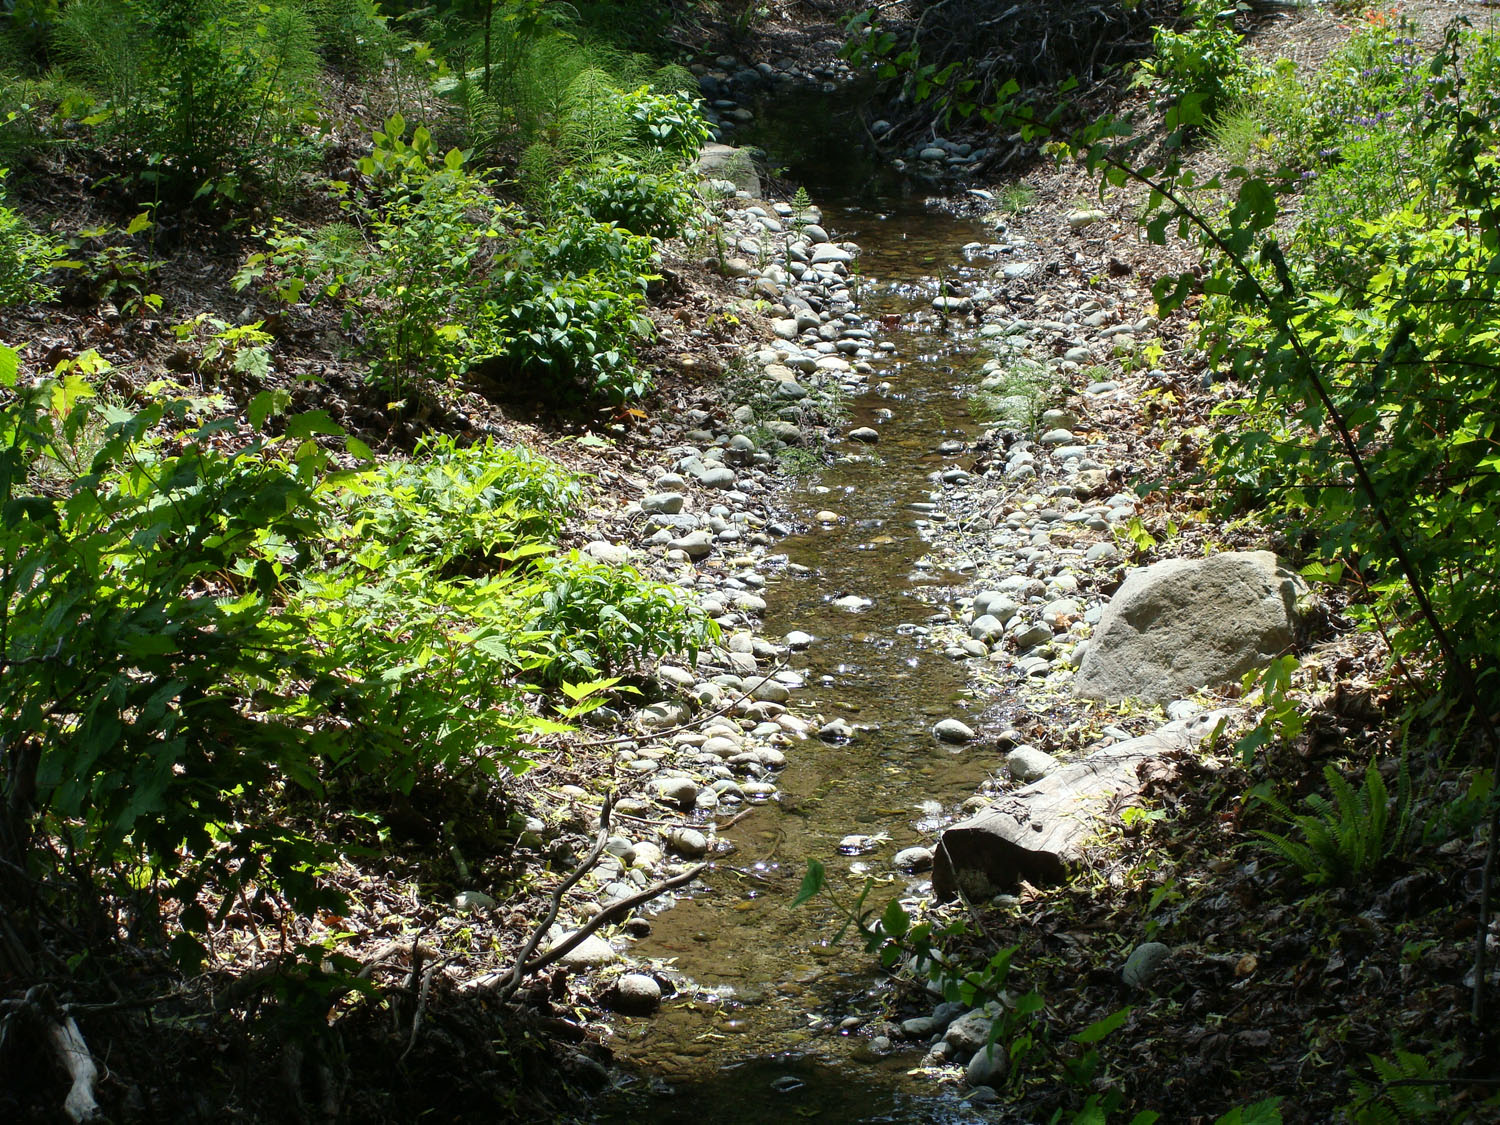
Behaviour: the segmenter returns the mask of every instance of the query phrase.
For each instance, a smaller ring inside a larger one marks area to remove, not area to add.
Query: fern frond
[[[1324,881],[1325,864],[1322,856],[1306,845],[1292,840],[1285,836],[1265,830],[1256,830],[1255,835],[1265,841],[1276,855],[1285,862],[1303,872],[1304,876],[1309,882],[1320,883]]]

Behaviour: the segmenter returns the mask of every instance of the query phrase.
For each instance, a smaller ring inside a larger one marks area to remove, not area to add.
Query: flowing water
[[[668,962],[693,983],[650,1019],[619,1021],[613,1048],[650,1106],[635,1101],[617,1120],[779,1122],[793,1116],[833,1122],[961,1121],[963,1113],[905,1074],[916,1061],[910,1050],[878,1059],[862,1034],[831,1031],[864,993],[881,988],[868,957],[853,941],[832,945],[839,918],[822,900],[789,909],[810,857],[827,863],[831,885],[857,893],[865,871],[881,880],[870,900],[879,904],[906,891],[908,879],[893,875],[889,858],[902,847],[929,842],[994,764],[936,741],[929,729],[942,716],[977,719],[978,705],[966,696],[964,669],[927,641],[927,621],[964,578],[921,565],[930,529],[943,516],[931,473],[964,464],[964,454],[939,452],[943,442],[967,443],[975,429],[966,415],[964,391],[981,359],[970,339],[934,325],[929,308],[940,277],[962,279],[964,243],[989,240],[983,227],[931,208],[853,158],[834,168],[793,151],[778,155],[818,202],[832,237],[859,243],[860,310],[898,350],[878,365],[869,391],[851,400],[849,426],[876,426],[879,444],[840,446],[847,456],[787,496],[789,512],[809,532],[783,542],[792,566],[767,591],[766,636],[802,629],[818,639],[792,662],[809,684],[793,698],[799,712],[845,717],[860,733],[842,746],[812,740],[789,747],[780,796],[723,833],[732,846],[692,897],[655,917],[653,934],[634,948],[634,956]],[[888,836],[870,855],[840,855],[838,844],[849,834]],[[857,611],[833,604],[850,594],[870,602]],[[815,519],[825,509],[842,517],[831,525]]]

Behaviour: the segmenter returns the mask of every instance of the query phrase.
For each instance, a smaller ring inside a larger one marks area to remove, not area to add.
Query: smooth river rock
[[[630,973],[620,977],[608,999],[610,1006],[617,1012],[630,1015],[648,1015],[656,1011],[661,1002],[661,987],[652,977],[639,973]]]
[[[942,741],[950,743],[965,743],[973,740],[976,736],[971,727],[956,719],[948,718],[940,721],[933,726],[932,731],[933,735]]]

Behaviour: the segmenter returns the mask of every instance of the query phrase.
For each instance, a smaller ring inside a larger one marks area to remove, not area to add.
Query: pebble
[[[670,849],[683,857],[693,859],[701,858],[707,854],[709,846],[706,836],[695,828],[677,828],[668,833],[667,842]]]
[[[914,872],[924,871],[931,868],[933,861],[933,852],[931,848],[919,846],[915,846],[900,850],[892,859],[892,866],[898,870]]]
[[[952,743],[965,743],[973,740],[976,736],[975,732],[967,725],[959,720],[952,718],[946,718],[936,723],[932,728],[932,734],[941,741]]]
[[[577,967],[597,967],[615,962],[620,956],[607,940],[595,933],[585,938],[576,946],[561,957],[559,962],[565,965]],[[554,944],[561,944],[573,935],[566,934]]]
[[[649,1015],[659,1008],[662,995],[661,987],[653,977],[638,973],[630,973],[619,977],[609,997],[610,1006],[616,1011],[628,1015]]]
[[[1011,750],[1006,757],[1006,767],[1013,780],[1022,785],[1038,780],[1054,770],[1058,764],[1054,757],[1029,745],[1023,745]]]
[[[1159,942],[1147,942],[1138,946],[1128,957],[1121,969],[1121,977],[1130,988],[1144,989],[1171,952],[1169,947]]]

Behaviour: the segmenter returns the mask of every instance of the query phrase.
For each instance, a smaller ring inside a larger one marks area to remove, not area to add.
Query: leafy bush
[[[686,164],[695,159],[702,147],[712,135],[710,127],[700,111],[698,99],[674,88],[661,89],[648,85],[643,85],[621,96],[621,105],[630,123],[629,136],[636,149],[659,154],[678,164]]]
[[[258,5],[245,0],[77,0],[62,9],[56,32],[58,52],[69,74],[101,92],[106,101],[96,118],[137,164],[140,176],[166,194],[180,197],[212,193],[230,200],[238,200],[248,188],[273,191],[286,184],[312,154],[302,128],[311,119],[313,84],[318,68],[316,28],[306,8],[294,0]]]
[[[1133,170],[1103,145],[1093,148],[1094,160],[1109,160],[1114,183],[1135,176],[1153,185],[1158,208],[1147,229],[1159,241],[1173,222],[1200,231],[1214,270],[1202,283],[1207,342],[1249,393],[1222,406],[1209,464],[1235,502],[1254,504],[1332,578],[1352,573],[1368,598],[1353,611],[1390,638],[1394,657],[1414,673],[1442,662],[1444,686],[1471,707],[1500,670],[1500,627],[1489,609],[1500,589],[1500,462],[1493,454],[1493,403],[1500,392],[1493,347],[1500,330],[1500,221],[1492,205],[1498,180],[1492,155],[1500,87],[1466,65],[1492,56],[1494,41],[1456,30],[1424,71],[1422,138],[1428,156],[1426,203],[1319,232],[1319,253],[1286,254],[1276,238],[1284,212],[1269,182],[1245,177],[1225,214],[1211,220],[1180,205],[1187,182],[1175,164],[1164,170]],[[1157,284],[1160,307],[1174,309],[1199,282],[1187,273]]]
[[[640,396],[649,386],[649,376],[635,365],[634,344],[651,330],[643,311],[644,290],[652,265],[651,240],[577,213],[563,215],[554,227],[526,226],[492,199],[455,149],[434,167],[428,130],[418,127],[406,143],[406,123],[397,116],[375,135],[375,148],[360,167],[382,190],[372,203],[344,200],[354,222],[313,235],[277,229],[268,238],[270,250],[252,256],[235,280],[238,286],[269,277],[282,300],[341,298],[367,317],[377,356],[376,376],[394,390],[414,375],[447,381],[480,366],[497,383],[527,377],[544,396],[563,399],[597,395],[616,403]]]
[[[554,227],[526,227],[515,232],[503,270],[483,293],[471,330],[471,355],[490,372],[529,379],[542,397],[564,400],[598,396],[616,404],[640,397],[650,388],[649,376],[635,364],[635,344],[651,334],[651,322],[644,315],[644,289],[651,270],[650,240],[579,214],[563,215]]]
[[[323,664],[335,673],[313,684],[295,715],[333,708],[349,728],[349,736],[327,747],[324,755],[333,776],[353,785],[366,777],[405,793],[422,779],[460,778],[475,772],[494,779],[523,772],[530,763],[522,736],[539,728],[528,713],[515,677],[533,661],[526,646],[531,638],[517,626],[535,586],[514,578],[444,579],[434,572],[430,561],[408,554],[393,555],[377,544],[356,552],[347,562],[308,575],[291,602]]]
[[[545,683],[580,682],[640,668],[647,661],[671,654],[685,654],[694,661],[700,648],[718,638],[718,625],[702,611],[688,602],[674,588],[649,581],[629,566],[610,566],[586,560],[574,552],[564,558],[547,560],[539,564],[544,585],[528,624],[538,634],[537,647],[547,657],[539,672]]]
[[[372,153],[361,160],[361,169],[379,189],[373,204],[346,198],[340,203],[356,223],[333,225],[313,235],[277,227],[268,236],[268,250],[251,256],[234,281],[239,289],[272,273],[276,295],[289,303],[340,297],[362,310],[368,318],[369,340],[376,354],[376,377],[396,393],[419,367],[426,377],[445,381],[465,367],[465,321],[475,302],[488,248],[509,220],[509,213],[484,192],[482,182],[465,168],[463,156],[454,149],[434,166],[431,134],[419,125],[406,142],[407,124],[398,114],[375,133]]]
[[[447,436],[423,438],[410,461],[387,463],[365,478],[348,483],[344,493],[351,533],[358,542],[373,538],[396,557],[414,557],[439,572],[455,564],[470,566],[481,560],[498,563],[504,555],[530,543],[554,541],[581,497],[579,480],[553,463],[525,450],[500,448],[490,438],[463,449]]]
[[[4,512],[0,525],[0,706],[8,717],[1,841],[12,870],[60,887],[76,918],[98,919],[106,898],[133,905],[140,934],[152,933],[160,919],[155,895],[177,900],[182,933],[175,948],[192,965],[203,952],[191,935],[210,923],[197,894],[211,880],[224,895],[251,884],[275,888],[302,911],[328,903],[315,878],[320,850],[267,818],[264,799],[281,786],[317,793],[316,734],[274,716],[287,681],[314,678],[302,621],[274,610],[280,587],[295,576],[319,530],[324,455],[306,438],[320,425],[316,419],[292,420],[283,449],[255,441],[234,454],[221,450],[220,424],[193,425],[193,404],[182,400],[155,404],[137,414],[95,405],[85,377],[75,372],[23,387],[14,350],[0,348],[0,497]],[[28,476],[46,459],[54,483],[45,492],[28,490]],[[98,428],[98,448],[85,465],[78,451],[83,434]],[[167,423],[182,430],[171,443],[153,429]],[[85,356],[83,370],[100,371],[107,365]]]
[[[650,172],[624,164],[614,164],[569,174],[562,183],[559,194],[574,207],[598,223],[612,224],[638,235],[665,238],[681,235],[695,209],[692,179],[682,172]]]
[[[61,247],[35,230],[25,219],[3,203],[4,194],[0,194],[0,306],[28,303],[50,299],[56,290],[44,280],[47,273],[62,257],[64,252]],[[0,188],[8,171],[0,168]]]
[[[1183,16],[1190,26],[1180,31],[1165,26],[1156,28],[1153,42],[1155,55],[1144,64],[1148,75],[1159,80],[1166,95],[1179,103],[1193,99],[1202,118],[1209,119],[1238,96],[1247,84],[1252,68],[1242,49],[1243,39],[1234,29],[1235,8],[1222,9],[1217,0],[1189,0],[1183,6]]]

